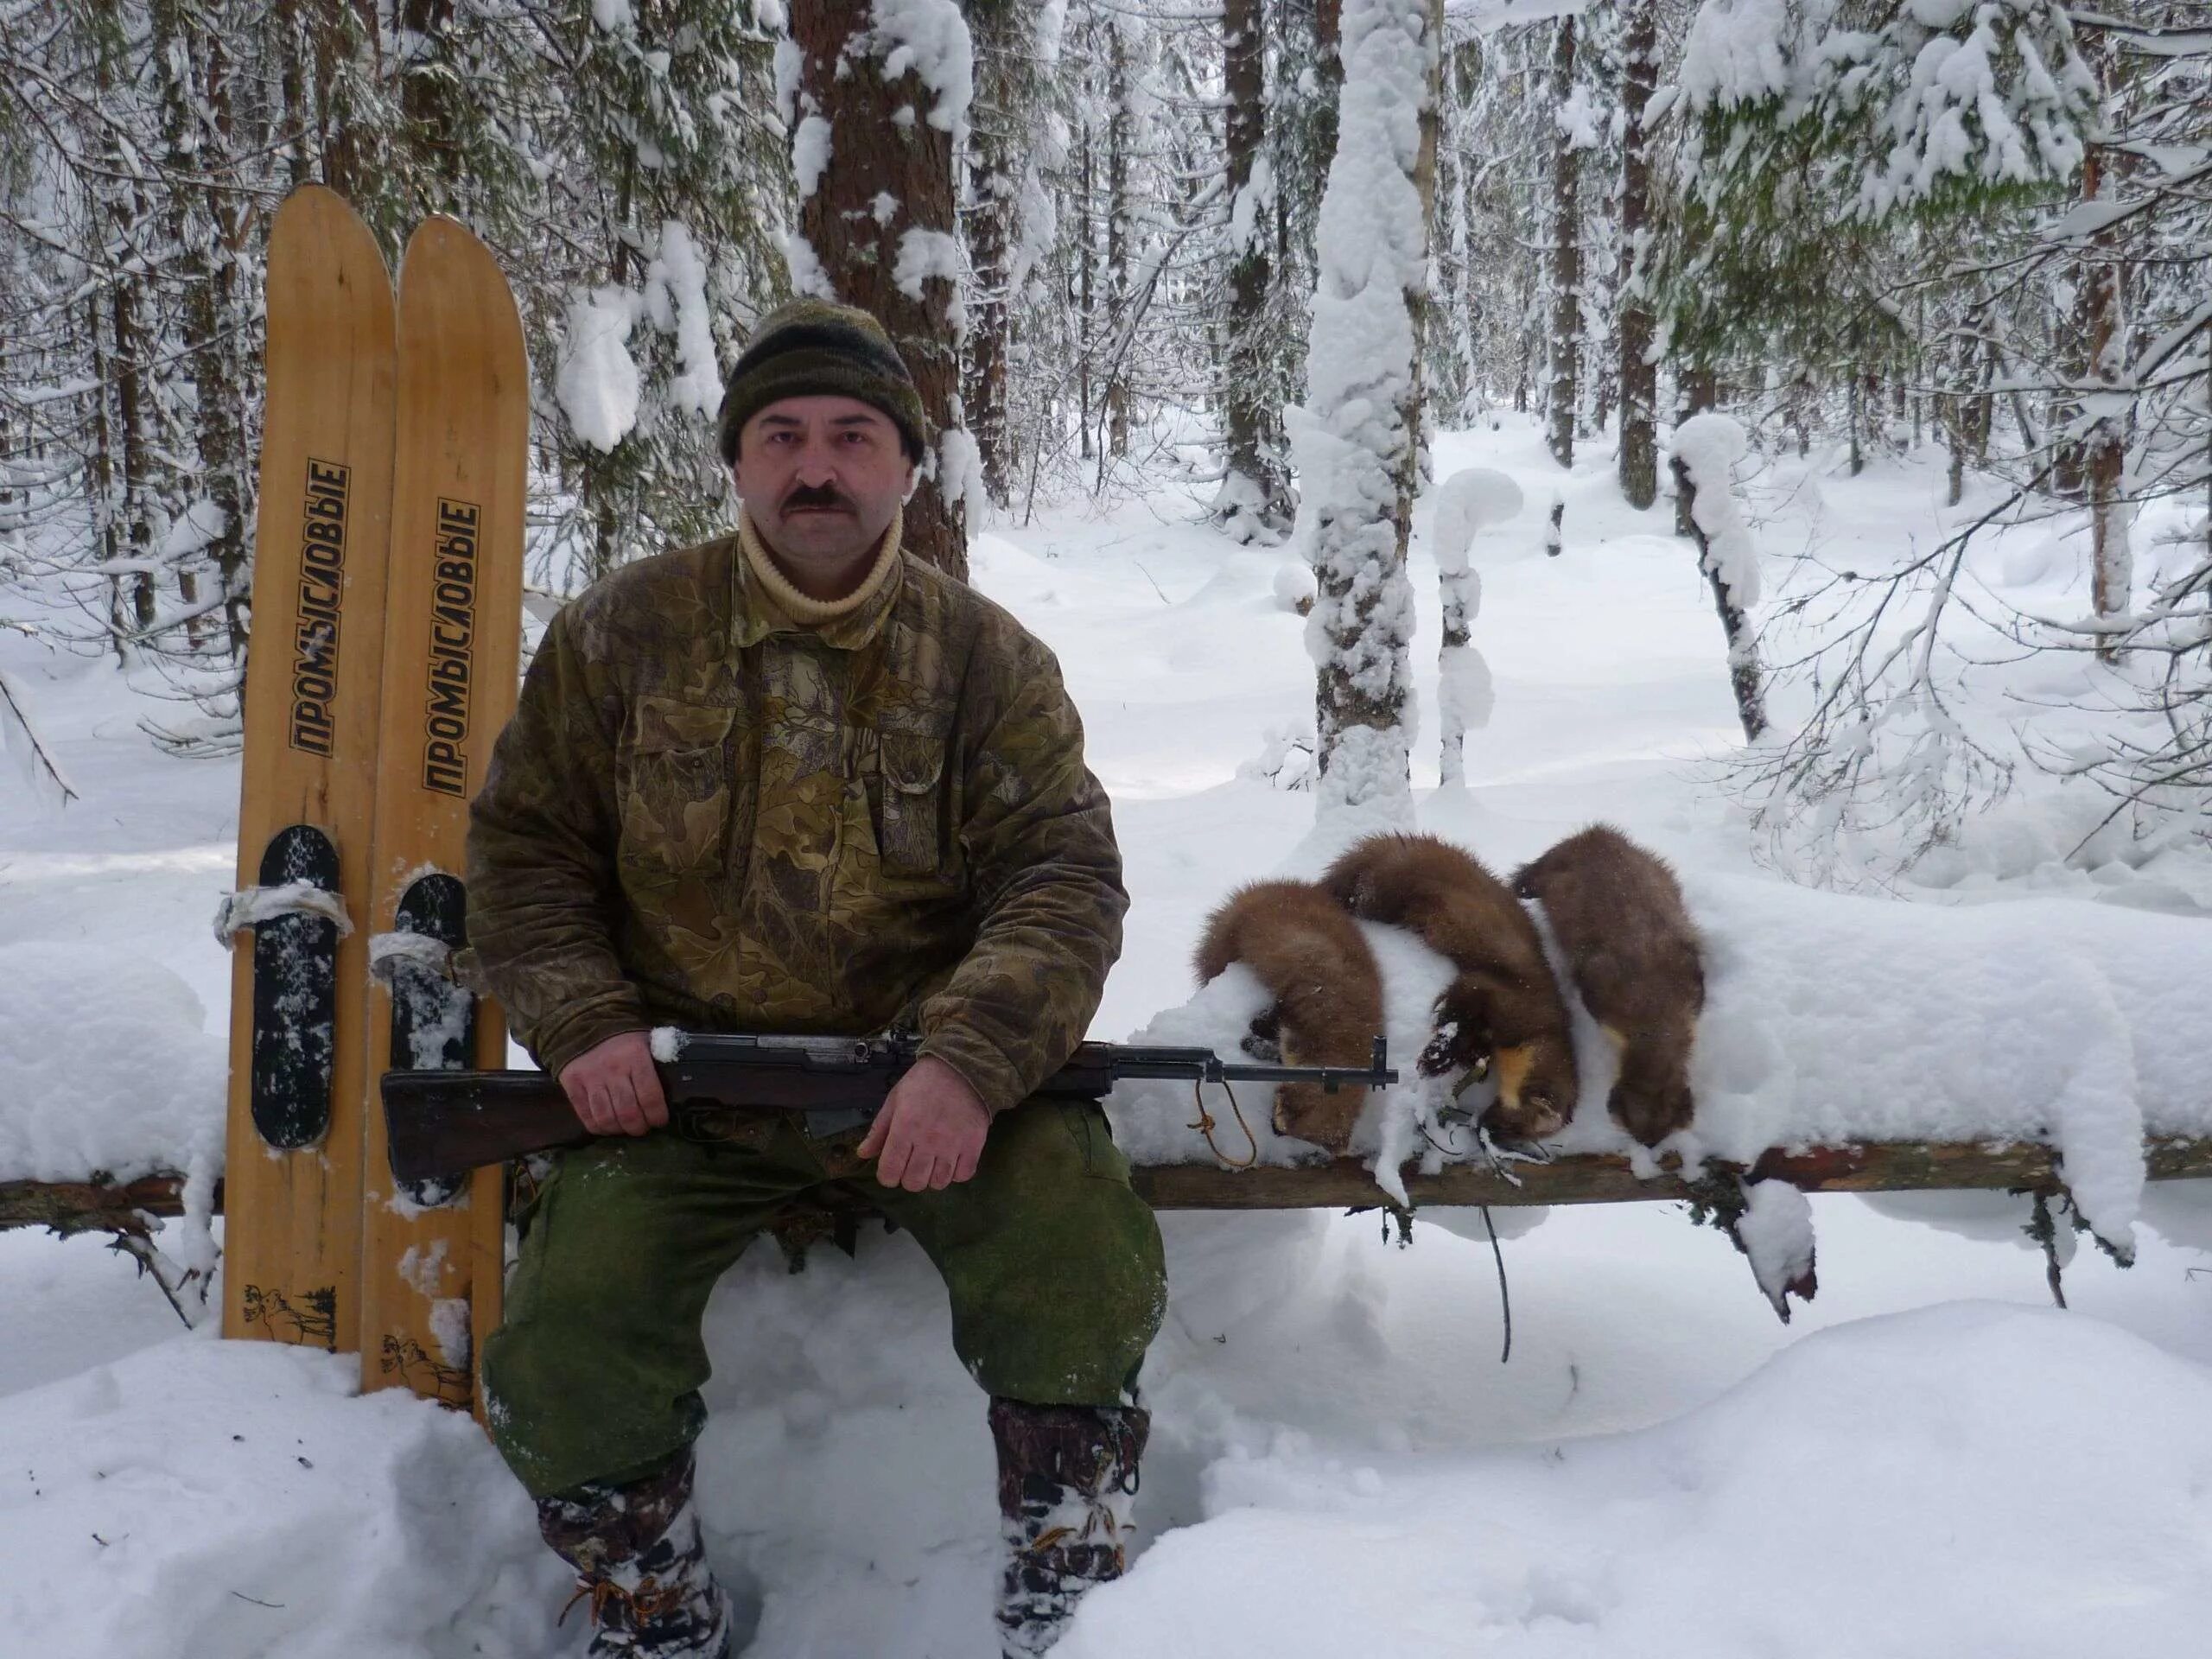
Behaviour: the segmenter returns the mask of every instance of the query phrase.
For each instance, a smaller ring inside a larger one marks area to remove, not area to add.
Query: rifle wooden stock
[[[806,1116],[810,1134],[826,1135],[868,1123],[916,1057],[918,1044],[910,1035],[857,1039],[696,1034],[681,1037],[676,1059],[657,1064],[675,1132],[703,1140],[719,1139],[713,1127],[735,1111],[799,1111]],[[392,1071],[381,1078],[391,1168],[403,1180],[425,1179],[585,1143],[591,1138],[556,1079],[538,1071]],[[1384,1086],[1397,1080],[1379,1037],[1367,1068],[1227,1063],[1205,1048],[1083,1044],[1036,1092],[1056,1097],[1099,1099],[1122,1078],[1186,1078],[1193,1082],[1305,1082],[1325,1088]]]

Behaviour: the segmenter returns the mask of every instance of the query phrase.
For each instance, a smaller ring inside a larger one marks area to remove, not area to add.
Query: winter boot
[[[1026,1659],[1046,1653],[1060,1637],[1077,1600],[1091,1586],[1122,1575],[1150,1415],[1142,1409],[1033,1404],[994,1396],[988,1419],[997,1450],[1001,1528],[1007,1554],[997,1612],[1004,1659]]]
[[[550,1547],[578,1572],[578,1591],[561,1616],[586,1601],[595,1630],[587,1652],[595,1659],[729,1659],[729,1603],[706,1565],[697,1515],[691,1501],[694,1459],[687,1449],[658,1474],[624,1485],[593,1482],[569,1494],[537,1501],[541,1530]]]

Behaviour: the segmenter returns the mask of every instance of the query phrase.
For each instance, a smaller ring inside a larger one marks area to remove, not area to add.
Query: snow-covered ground
[[[1146,1375],[1156,1421],[1136,1570],[1080,1619],[1069,1655],[1897,1656],[2196,1655],[2212,1609],[2212,1197],[2204,1183],[2143,1194],[2133,1270],[2083,1250],[2068,1271],[2070,1314],[2052,1312],[2015,1199],[1815,1200],[1821,1294],[1782,1327],[1727,1243],[1667,1205],[1503,1213],[1514,1343],[1504,1365],[1497,1272],[1478,1219],[1439,1214],[1396,1249],[1372,1215],[1168,1216],[1173,1308]],[[1904,901],[1809,893],[1766,874],[1707,762],[1738,740],[1718,621],[1688,545],[1618,502],[1603,445],[1563,481],[1532,427],[1440,437],[1436,476],[1478,464],[1510,474],[1530,505],[1473,543],[1495,714],[1467,738],[1465,790],[1434,792],[1436,568],[1416,542],[1424,731],[1414,762],[1421,823],[1508,868],[1600,817],[1675,861],[1716,953],[1714,1017],[1699,1059],[1712,1146],[1758,1145],[1793,1124],[1830,1132],[1937,1103],[1961,1125],[2076,1124],[2100,1146],[2136,1111],[2183,1126],[2212,1108],[2197,1060],[2212,1047],[2212,868],[2179,855],[2069,866],[2075,806],[2032,798]],[[156,1290],[98,1243],[7,1233],[0,1249],[0,1655],[536,1656],[582,1650],[524,1502],[470,1425],[410,1399],[353,1396],[346,1362],[182,1334]],[[745,1606],[752,1659],[984,1654],[995,1534],[981,1400],[951,1355],[942,1289],[905,1236],[867,1238],[856,1262],[824,1250],[797,1277],[764,1249],[734,1268],[709,1313],[716,1370],[701,1464],[711,1548]],[[1317,862],[1311,798],[1257,775],[1312,714],[1301,623],[1276,598],[1282,552],[1230,547],[1170,492],[985,536],[976,578],[1059,652],[1115,805],[1135,907],[1094,1034],[1113,1038],[1192,1013],[1189,955],[1208,908],[1236,881]],[[222,1027],[229,972],[207,923],[232,867],[236,766],[159,756],[112,671],[0,638],[0,656],[85,798],[60,816],[0,795],[0,1179],[124,1159],[115,1125],[133,1117],[177,1160],[193,1150],[188,1103]],[[1936,530],[1941,469],[1890,466],[1851,481],[1791,462],[1763,474],[1749,501],[1771,594],[1808,538],[1864,558]],[[2044,536],[1991,552],[1989,579],[2024,599],[2080,591],[2075,552]],[[1544,509],[1567,499],[1563,556],[1543,556]],[[1132,1139],[1153,1131],[1140,1097],[1116,1104]],[[144,1020],[92,1018],[99,987]]]

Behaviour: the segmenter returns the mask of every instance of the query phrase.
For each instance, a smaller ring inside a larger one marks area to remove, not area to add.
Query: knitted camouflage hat
[[[902,359],[878,320],[863,310],[806,296],[789,302],[762,318],[728,378],[719,415],[719,449],[726,464],[734,466],[744,423],[768,405],[786,397],[816,395],[843,395],[868,404],[882,411],[898,426],[907,458],[918,463],[925,453],[925,415],[918,391]]]

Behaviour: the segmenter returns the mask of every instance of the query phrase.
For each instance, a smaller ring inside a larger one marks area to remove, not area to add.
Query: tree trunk
[[[1418,143],[1405,173],[1362,163],[1395,156],[1408,71],[1418,69],[1422,104],[1433,100],[1439,57],[1434,0],[1351,0],[1358,26],[1346,29],[1344,118],[1321,211],[1320,273],[1313,305],[1306,398],[1291,434],[1309,493],[1317,595],[1310,624],[1317,653],[1316,702],[1320,814],[1351,811],[1389,823],[1409,823],[1410,586],[1406,576],[1408,490],[1416,476],[1419,404],[1417,298],[1427,271]],[[1397,401],[1389,406],[1395,419],[1379,418],[1378,393],[1386,389]]]
[[[1325,179],[1334,158],[1339,130],[1344,67],[1342,54],[1342,0],[1314,0],[1316,54],[1314,67],[1319,98],[1314,157],[1319,175]]]
[[[352,203],[374,225],[370,202],[374,182],[385,159],[375,153],[359,106],[359,83],[379,45],[377,0],[312,0],[316,118],[322,181]]]
[[[213,566],[223,597],[224,645],[234,661],[242,660],[245,638],[245,527],[251,490],[241,417],[242,380],[237,269],[232,247],[238,207],[228,193],[210,184],[188,185],[181,179],[169,186],[170,235],[175,245],[189,378],[193,385],[199,493],[222,517],[222,528],[195,557]],[[162,0],[153,8],[156,70],[162,89],[165,143],[181,176],[206,175],[232,162],[232,116],[227,53],[220,38],[193,28],[173,0]],[[194,650],[205,648],[213,635],[208,618],[187,620],[188,639]],[[179,570],[180,592],[188,608],[201,597],[192,569]]]
[[[1732,690],[1746,741],[1757,741],[1769,724],[1764,706],[1763,669],[1747,614],[1710,556],[1708,539],[1693,515],[1697,486],[1680,457],[1670,457],[1669,466],[1676,484],[1678,511],[1689,524],[1688,533],[1699,550],[1700,567],[1707,576],[1726,642]]]
[[[88,515],[95,549],[100,562],[112,563],[122,556],[115,493],[112,404],[110,385],[113,359],[106,343],[106,326],[99,294],[94,291],[85,297],[86,337],[92,383],[92,454],[86,474]],[[120,574],[108,575],[108,620],[111,643],[119,663],[128,663],[129,613]]]
[[[970,439],[962,425],[957,400],[960,334],[953,315],[958,289],[950,116],[912,66],[893,79],[884,74],[887,58],[898,44],[878,37],[867,0],[813,0],[791,9],[791,35],[800,55],[798,95],[801,111],[829,124],[829,162],[800,209],[800,237],[811,251],[816,270],[794,270],[794,283],[867,310],[882,321],[913,376],[933,442],[924,465],[928,476],[906,510],[905,537],[908,550],[963,581],[968,569],[963,505],[972,470]]]
[[[1012,342],[1015,241],[1020,227],[1020,186],[1036,93],[1029,10],[1014,0],[974,0],[966,9],[975,42],[976,92],[967,166],[967,199],[962,219],[972,280],[968,300],[967,360],[963,382],[963,414],[976,445],[983,486],[992,504],[1002,511],[1008,505],[1015,467],[1007,410],[1008,368]]]
[[[2127,508],[2122,498],[2127,416],[2121,408],[2120,373],[2126,348],[2120,232],[2107,227],[2093,233],[2078,279],[2079,328],[2086,347],[2086,378],[2099,388],[2096,416],[2081,445],[2081,468],[2090,513],[2092,607],[2100,621],[2126,616],[2132,608],[2133,565]],[[2094,142],[2084,156],[2081,198],[2086,207],[2112,195],[2113,156]],[[2107,664],[2119,661],[2119,646],[2107,639],[2096,653]]]
[[[1433,246],[1434,202],[1440,117],[1444,0],[1427,0],[1423,45],[1425,52],[1425,100],[1419,121],[1419,141],[1413,178],[1419,203],[1423,250],[1422,282],[1407,286],[1403,296],[1412,327],[1413,353],[1407,399],[1402,410],[1408,444],[1398,477],[1395,514],[1397,559],[1402,569],[1409,557],[1412,512],[1427,468],[1426,339],[1432,312],[1425,281],[1430,264],[1426,252]]]
[[[1713,371],[1700,366],[1683,369],[1679,376],[1676,424],[1716,406],[1718,400],[1717,376]],[[1675,502],[1675,531],[1678,536],[1694,538],[1700,534],[1690,511],[1694,493],[1683,487],[1681,474],[1678,469],[1675,474],[1678,484]]]
[[[274,0],[269,16],[269,56],[275,65],[276,99],[266,121],[267,136],[284,159],[287,180],[293,188],[309,181],[315,170],[309,138],[314,116],[308,88],[311,52],[308,45],[301,0]]]
[[[1570,14],[1557,22],[1549,86],[1554,125],[1551,139],[1551,303],[1548,408],[1548,445],[1554,457],[1562,467],[1572,466],[1579,391],[1580,248],[1577,195],[1580,156],[1561,118],[1573,92],[1577,22]]]
[[[1259,201],[1254,198],[1255,162],[1261,159],[1266,132],[1265,42],[1262,25],[1262,0],[1226,0],[1224,13],[1227,181],[1232,204],[1232,226],[1244,226],[1243,240],[1230,250],[1225,360],[1221,379],[1226,475],[1215,512],[1224,525],[1239,540],[1277,541],[1289,530],[1294,511],[1284,461],[1280,408],[1267,360],[1275,347],[1269,331],[1268,302],[1273,277]]]
[[[1104,454],[1116,460],[1128,455],[1129,433],[1129,399],[1126,353],[1130,334],[1128,268],[1130,208],[1128,198],[1129,152],[1133,144],[1128,40],[1122,19],[1108,17],[1108,118],[1106,170],[1107,215],[1105,257],[1106,308],[1109,347],[1103,396],[1107,426]]]
[[[1078,454],[1085,461],[1094,458],[1094,368],[1100,336],[1096,310],[1096,130],[1086,118],[1081,124],[1077,135],[1079,207],[1077,218],[1079,253],[1076,275],[1077,322]]]
[[[1657,80],[1656,0],[1628,0],[1620,104],[1623,119],[1618,371],[1621,411],[1618,478],[1625,499],[1639,511],[1651,507],[1657,493],[1656,423],[1656,365],[1651,359],[1655,319],[1643,286],[1643,261],[1649,237],[1650,140],[1643,118]]]

